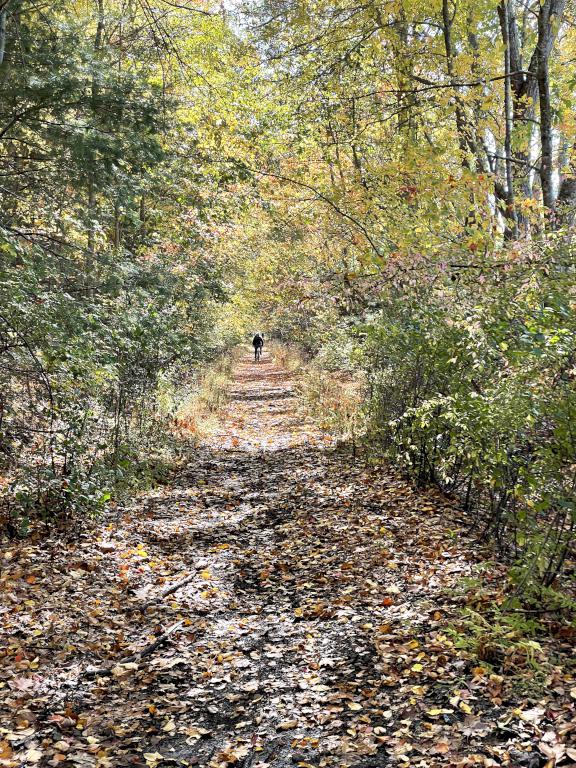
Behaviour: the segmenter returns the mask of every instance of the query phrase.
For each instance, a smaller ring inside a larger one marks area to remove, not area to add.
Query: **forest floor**
[[[576,690],[568,640],[538,638],[538,644],[516,643],[509,652],[491,644],[490,624],[465,628],[461,618],[464,605],[480,610],[483,601],[496,599],[503,582],[503,566],[480,567],[485,556],[456,505],[435,491],[419,492],[389,470],[354,458],[301,416],[291,376],[265,357],[258,366],[245,357],[237,366],[229,402],[219,430],[193,451],[169,484],[144,494],[83,534],[3,544],[1,566],[3,655],[0,673],[0,766],[195,766],[257,768],[343,766],[373,768],[388,766],[547,766],[573,764]]]

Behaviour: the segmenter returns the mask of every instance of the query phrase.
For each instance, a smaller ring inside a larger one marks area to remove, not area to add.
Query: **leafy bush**
[[[539,268],[523,263],[505,269],[487,264],[480,281],[462,276],[434,291],[398,295],[386,300],[380,312],[364,327],[367,337],[364,353],[370,388],[369,419],[370,433],[390,456],[420,483],[433,482],[459,497],[467,509],[478,512],[481,529],[494,535],[503,550],[522,561],[517,577],[523,587],[533,574],[543,585],[551,585],[560,572],[570,572],[576,522],[575,472],[576,440],[576,309],[571,254],[558,247],[545,253]]]
[[[0,89],[4,181],[0,193],[0,509],[9,532],[21,535],[34,520],[59,521],[78,511],[85,515],[99,510],[114,488],[130,488],[137,478],[151,483],[161,465],[166,445],[166,410],[162,401],[166,380],[175,380],[215,354],[219,346],[211,330],[216,307],[223,297],[220,264],[203,252],[213,219],[227,217],[216,188],[222,164],[212,167],[209,147],[200,148],[199,129],[187,107],[189,84],[184,90],[164,51],[152,48],[151,23],[144,8],[97,3],[74,9],[67,3],[55,2],[49,15],[12,4],[4,10],[2,75]],[[216,21],[213,52],[220,72],[231,38]],[[176,51],[178,36],[190,37],[189,25],[181,25],[169,34]],[[207,66],[205,52],[199,50],[197,54]]]
[[[189,291],[187,270],[177,277],[155,262],[135,260],[124,278],[98,291],[77,295],[66,290],[49,253],[5,246],[0,264],[0,357],[1,417],[0,430],[1,469],[8,479],[4,489],[2,505],[11,527],[22,528],[16,519],[61,519],[73,512],[96,512],[115,485],[126,485],[128,475],[141,473],[139,454],[152,454],[161,444],[167,418],[159,400],[161,376],[177,376],[180,359],[192,365],[199,355],[198,338],[210,322],[209,302],[199,292]],[[55,270],[49,291],[44,284],[46,273]],[[193,321],[197,332],[192,336],[188,329]]]

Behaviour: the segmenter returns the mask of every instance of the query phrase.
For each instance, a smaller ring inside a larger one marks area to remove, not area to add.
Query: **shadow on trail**
[[[86,537],[69,556],[74,564],[64,576],[53,572],[49,553],[36,554],[43,579],[60,579],[40,635],[32,635],[25,662],[41,653],[32,643],[50,643],[50,668],[44,665],[38,709],[29,715],[45,739],[70,751],[50,763],[65,768],[119,768],[180,765],[213,768],[285,768],[298,764],[314,768],[372,768],[396,764],[407,743],[418,759],[428,756],[431,729],[425,711],[450,705],[445,694],[465,677],[466,663],[442,638],[445,592],[470,567],[465,554],[440,520],[450,514],[446,501],[431,493],[418,493],[388,471],[352,461],[348,449],[341,450],[300,411],[290,374],[275,367],[266,354],[259,366],[247,358],[238,364],[229,400],[217,431],[195,448],[170,485],[140,495],[94,538]],[[105,668],[106,674],[83,675],[88,663]],[[465,734],[451,731],[452,742],[466,750]],[[429,766],[458,764],[442,756]],[[465,716],[458,710],[449,716],[458,724]],[[152,645],[154,649],[141,658],[133,655]],[[37,584],[19,579],[28,591]]]
[[[350,617],[372,619],[370,599],[363,607],[362,589],[350,608],[350,586],[364,580],[366,567],[374,578],[387,578],[378,542],[373,540],[367,549],[365,522],[358,519],[363,478],[359,469],[342,474],[342,463],[349,463],[349,455],[310,445],[261,452],[201,450],[179,481],[201,490],[190,504],[172,517],[165,544],[169,551],[180,554],[183,569],[200,562],[211,572],[209,581],[189,584],[177,594],[179,611],[194,618],[195,639],[175,640],[165,659],[186,656],[186,660],[158,679],[170,685],[171,696],[183,703],[179,721],[204,731],[199,739],[160,734],[149,741],[149,750],[201,765],[218,765],[218,755],[234,749],[245,758],[239,765],[254,766],[262,763],[281,768],[303,761],[315,766],[319,755],[337,745],[333,733],[324,733],[319,715],[328,707],[356,699],[362,686],[374,684],[375,653],[371,633],[349,622]],[[158,545],[151,522],[138,526],[145,547]],[[357,714],[345,706],[339,717],[343,731],[353,726]],[[138,707],[141,691],[127,692],[130,706]],[[361,562],[352,564],[349,547],[362,550]],[[351,765],[366,768],[373,763],[355,760]],[[163,501],[171,507],[170,493]],[[386,765],[381,752],[379,765]]]
[[[183,504],[181,487],[166,495],[162,503],[174,511],[169,522],[163,515],[164,541],[159,545],[154,520],[142,521],[138,532],[145,545],[173,554],[172,566],[185,572],[201,562],[204,576],[184,586],[174,603],[179,615],[191,616],[194,637],[181,637],[154,663],[168,666],[159,680],[170,686],[170,699],[181,703],[177,711],[178,735],[160,733],[148,740],[148,749],[195,765],[285,768],[294,764],[367,767],[388,765],[386,740],[377,738],[374,729],[392,735],[409,710],[394,703],[394,681],[407,662],[381,663],[376,627],[397,626],[412,639],[435,630],[435,587],[422,594],[421,581],[437,571],[433,564],[438,542],[397,536],[402,526],[419,531],[422,498],[403,482],[381,472],[367,483],[366,466],[352,463],[349,451],[337,451],[297,412],[290,376],[265,360],[256,369],[251,361],[240,363],[221,433],[204,443],[181,474],[178,484],[193,491]],[[141,691],[127,694],[136,707]],[[394,705],[397,716],[382,715]],[[388,596],[402,594],[402,602]],[[183,661],[171,667],[174,657]]]
[[[251,393],[232,393],[233,400],[240,402],[276,401],[286,399],[291,399],[295,397],[294,393],[290,391],[271,391],[273,392],[249,394]]]

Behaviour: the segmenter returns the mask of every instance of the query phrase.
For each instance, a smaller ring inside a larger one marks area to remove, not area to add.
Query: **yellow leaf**
[[[421,672],[423,669],[423,665],[419,663],[415,663],[411,668],[412,671],[417,672]]]
[[[12,754],[12,749],[10,745],[7,741],[2,741],[0,744],[0,759],[9,759]]]
[[[297,720],[288,720],[290,721],[285,721],[278,724],[277,729],[278,730],[290,730],[296,728],[298,724]]]
[[[459,704],[459,709],[467,714],[472,714],[472,710],[470,706],[469,705],[462,701]]]
[[[356,702],[348,702],[347,706],[350,710],[357,711],[361,710],[363,708],[362,705]]]
[[[163,755],[157,752],[152,753],[144,753],[143,756],[149,768],[154,768],[158,763],[164,759]]]

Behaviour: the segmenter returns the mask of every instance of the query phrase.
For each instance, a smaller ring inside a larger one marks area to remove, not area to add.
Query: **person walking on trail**
[[[252,342],[253,348],[254,346],[255,361],[259,361],[262,353],[262,349],[264,345],[264,334],[260,332],[254,336]]]

